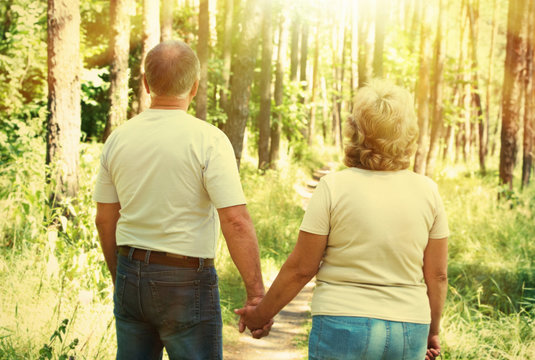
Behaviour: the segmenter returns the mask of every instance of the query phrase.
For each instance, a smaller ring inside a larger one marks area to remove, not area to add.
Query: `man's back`
[[[219,224],[216,209],[245,202],[241,188],[231,145],[226,137],[219,129],[180,110],[149,109],[132,119],[112,133],[103,150],[101,175],[97,183],[97,193],[103,193],[109,202],[114,195],[121,204],[121,216],[117,225],[117,245],[125,245],[212,259],[215,255],[215,246],[219,232]]]

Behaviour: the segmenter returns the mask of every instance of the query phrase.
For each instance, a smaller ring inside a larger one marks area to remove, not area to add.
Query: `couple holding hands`
[[[149,52],[145,61],[145,86],[151,97],[151,107],[130,120],[113,132],[104,145],[94,196],[97,206],[96,222],[104,255],[115,285],[114,298],[118,348],[117,359],[161,359],[164,346],[171,359],[222,359],[221,316],[217,275],[213,262],[220,225],[231,256],[245,283],[247,300],[243,308],[237,310],[240,331],[249,328],[256,339],[267,335],[273,323],[272,319],[315,275],[316,281],[311,307],[312,325],[309,341],[309,359],[433,359],[440,354],[440,319],[447,291],[447,238],[449,233],[445,210],[436,184],[428,178],[408,170],[418,136],[418,127],[411,95],[403,89],[384,81],[374,81],[359,90],[354,100],[353,113],[346,123],[345,169],[325,176],[320,181],[306,210],[295,246],[268,292],[264,293],[256,235],[246,206],[232,147],[224,133],[215,127],[185,112],[198,89],[199,63],[194,52],[183,41],[162,42]]]

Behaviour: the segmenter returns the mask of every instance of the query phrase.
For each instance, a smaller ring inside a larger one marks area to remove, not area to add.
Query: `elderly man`
[[[151,97],[151,108],[133,118],[113,132],[104,145],[94,198],[97,203],[96,223],[104,255],[115,286],[114,299],[118,348],[117,359],[161,359],[164,346],[171,359],[222,359],[221,315],[217,278],[214,261],[220,223],[230,254],[242,277],[247,293],[246,304],[257,304],[264,295],[256,235],[246,206],[232,147],[225,134],[215,127],[190,115],[186,111],[198,88],[199,62],[194,52],[183,42],[171,41],[159,44],[149,52],[146,58],[144,84]],[[252,334],[260,338],[269,332],[269,324]]]

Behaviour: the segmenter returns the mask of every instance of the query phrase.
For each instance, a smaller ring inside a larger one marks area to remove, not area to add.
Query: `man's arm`
[[[244,282],[247,294],[247,304],[257,304],[263,298],[265,291],[261,273],[258,244],[256,235],[252,221],[245,205],[237,205],[218,209],[222,232],[225,238],[230,255],[240,274]]]
[[[112,277],[113,284],[115,287],[115,281],[117,262],[117,258],[116,251],[117,247],[116,242],[116,228],[117,222],[120,216],[119,210],[121,209],[120,203],[103,203],[97,202],[97,211],[95,221],[99,236],[102,249],[107,265]]]

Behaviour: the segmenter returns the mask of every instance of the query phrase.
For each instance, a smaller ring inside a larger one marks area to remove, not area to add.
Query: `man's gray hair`
[[[162,96],[169,96],[186,97],[191,90],[195,82],[199,79],[200,71],[200,64],[197,56],[187,44],[181,41],[175,40],[171,40],[160,43],[150,50],[147,55],[145,61],[145,73],[151,94]]]

